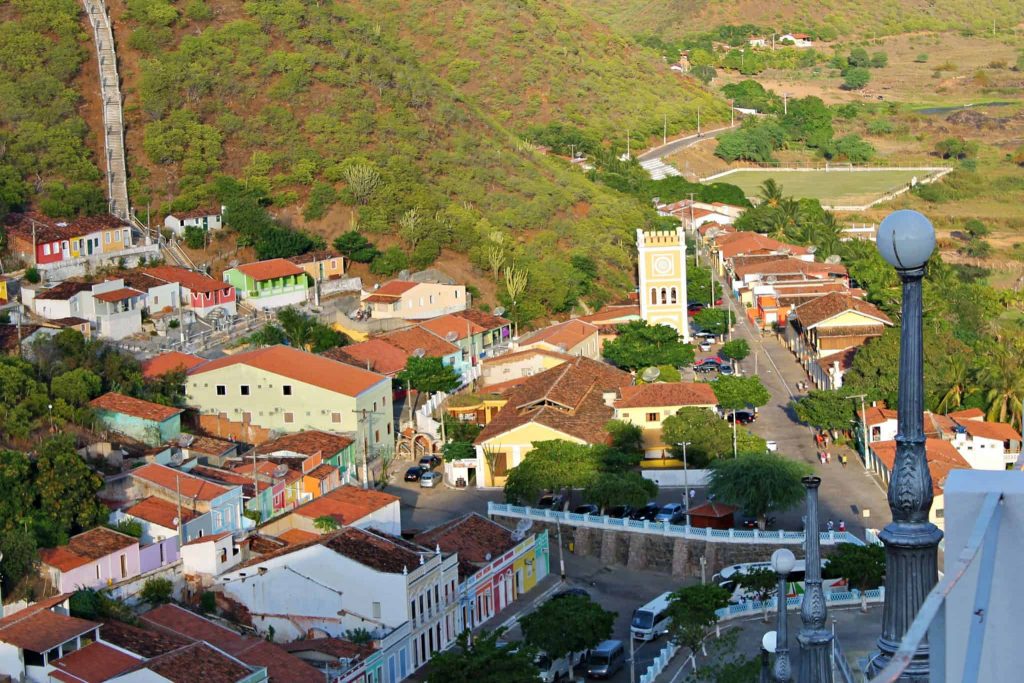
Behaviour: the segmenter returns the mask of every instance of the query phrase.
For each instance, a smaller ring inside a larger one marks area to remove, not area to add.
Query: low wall
[[[644,469],[641,473],[644,478],[656,483],[660,487],[707,487],[710,479],[710,470],[702,469],[692,469],[688,470],[678,469]]]

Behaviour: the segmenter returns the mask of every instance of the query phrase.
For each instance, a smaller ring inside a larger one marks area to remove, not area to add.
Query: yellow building
[[[685,341],[690,341],[687,308],[686,249],[683,227],[678,227],[674,232],[668,231],[649,232],[637,229],[637,238],[639,281],[640,317],[651,325],[665,324],[674,328]]]
[[[508,399],[503,396],[495,394],[456,394],[446,401],[444,408],[449,415],[461,422],[480,425],[487,425],[502,407],[506,405]]]
[[[632,376],[605,363],[582,357],[578,357],[532,377],[507,393],[508,403],[480,433],[475,442],[477,456],[475,470],[477,486],[503,487],[509,470],[521,463],[536,442],[559,439],[577,443],[607,443],[608,435],[604,428],[614,414],[612,404],[620,387],[632,385]]]
[[[676,414],[682,407],[696,407],[714,410],[717,406],[717,399],[709,383],[675,383],[657,383],[623,387],[619,389],[618,397],[613,404],[615,419],[629,422],[640,427],[643,431],[643,440],[646,457],[659,458],[665,456],[672,444],[665,444],[662,439],[662,424],[663,420]]]

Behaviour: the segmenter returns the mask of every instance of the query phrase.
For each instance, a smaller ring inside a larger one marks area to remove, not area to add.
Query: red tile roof
[[[448,314],[421,322],[420,326],[447,340],[450,334],[454,335],[454,340],[462,340],[472,335],[484,333],[487,329],[463,317],[452,314]]]
[[[689,514],[693,516],[716,518],[728,517],[730,515],[734,514],[737,509],[736,507],[715,501],[711,501],[690,509]]]
[[[287,257],[287,260],[297,265],[316,263],[329,260],[346,258],[344,256],[325,250],[320,250],[294,256]]]
[[[135,289],[126,287],[94,294],[93,297],[98,300],[106,302],[113,303],[145,295],[144,293]]]
[[[840,264],[830,264],[814,262],[791,257],[769,259],[758,263],[748,263],[733,266],[733,273],[738,277],[743,277],[749,275],[788,275],[797,274],[806,276],[810,275],[824,277],[847,274],[847,268]]]
[[[71,537],[67,545],[40,550],[40,558],[43,563],[64,572],[80,567],[134,545],[138,546],[138,539],[105,527],[98,527]]]
[[[306,476],[319,480],[326,480],[334,473],[338,471],[338,467],[324,463],[306,473]]]
[[[163,405],[127,396],[114,392],[110,392],[90,401],[89,405],[94,409],[118,413],[150,421],[162,422],[182,413],[183,409]]]
[[[428,549],[433,549],[439,545],[443,553],[458,553],[460,559],[479,565],[498,557],[518,544],[512,537],[511,530],[476,513],[470,513],[427,530],[415,536],[415,542]]]
[[[898,419],[898,414],[896,410],[874,406],[867,406],[864,412],[858,411],[862,419],[869,426],[870,426]]]
[[[356,396],[385,380],[384,376],[346,364],[290,347],[278,345],[235,354],[210,361],[191,370],[188,375],[194,376],[239,364],[252,367],[349,396]]]
[[[65,683],[101,683],[122,673],[139,663],[140,659],[100,642],[93,642],[50,663],[56,668],[49,676]]]
[[[236,269],[240,272],[256,281],[261,281],[290,276],[301,275],[305,272],[294,264],[282,258],[277,258],[258,262],[240,265]]]
[[[567,361],[573,360],[575,356],[564,353],[541,348],[532,348],[503,354],[485,359],[484,363],[491,366],[495,365],[499,365],[511,362],[515,362],[525,358],[540,355]]]
[[[154,379],[170,372],[182,370],[188,371],[207,361],[198,356],[177,351],[169,351],[150,358],[142,363],[142,372],[144,377]]]
[[[35,296],[35,300],[68,300],[77,294],[84,291],[91,290],[92,283],[69,281],[64,281],[51,288],[38,290]]]
[[[1009,424],[1001,422],[995,422],[979,421],[968,419],[957,420],[957,424],[963,427],[969,435],[975,438],[981,438],[1002,441],[1021,441],[1021,434]]]
[[[229,492],[228,488],[156,463],[151,463],[130,471],[133,477],[156,485],[173,492],[179,490],[183,500],[190,499],[205,501],[210,501]]]
[[[961,423],[965,420],[985,420],[985,414],[980,408],[972,408],[948,413],[946,416]]]
[[[321,535],[298,529],[291,529],[281,533],[276,537],[290,545],[310,543],[317,540]]]
[[[376,372],[384,375],[393,376],[405,368],[409,354],[403,350],[378,337],[361,342],[328,350],[323,355],[331,359]]]
[[[322,453],[324,457],[331,457],[342,451],[353,443],[353,439],[343,435],[314,430],[309,430],[281,436],[277,439],[266,442],[257,447],[257,453],[266,454],[282,451],[289,451],[308,456]]]
[[[175,529],[177,525],[174,520],[179,517],[177,505],[170,502],[154,496],[150,496],[139,501],[123,511],[128,515],[168,529]],[[181,519],[183,525],[196,517],[195,513],[182,506],[181,511]]]
[[[460,348],[421,326],[407,328],[386,333],[378,338],[410,355],[414,355],[418,350],[422,350],[425,356],[442,357],[460,352]]]
[[[335,489],[320,497],[295,509],[292,513],[311,519],[326,515],[334,518],[342,526],[349,525],[400,500],[397,496],[370,489],[364,489],[349,485],[345,485]]]
[[[383,284],[372,292],[372,294],[390,297],[398,297],[417,286],[419,283],[410,281],[392,280]]]
[[[937,438],[926,438],[926,456],[932,480],[933,495],[942,495],[946,478],[952,469],[971,469],[969,463],[964,459],[950,442]],[[894,440],[871,443],[871,449],[891,473],[894,466],[897,446]]]
[[[615,401],[614,407],[618,409],[644,407],[695,406],[716,406],[718,402],[710,384],[706,383],[697,383],[676,382],[672,383],[657,383],[619,387],[619,399]]]
[[[499,316],[473,309],[468,309],[451,314],[458,317],[466,319],[474,323],[487,330],[493,330],[512,324],[509,320]]]
[[[804,255],[808,253],[806,248],[795,245],[784,243],[761,234],[749,232],[728,232],[715,238],[715,244],[723,259],[728,259],[736,255],[767,251],[800,255]]]
[[[407,570],[412,571],[418,566],[421,556],[433,552],[399,538],[354,527],[348,527],[332,535],[323,537],[318,543],[354,561],[383,573],[400,574]]]
[[[9,234],[17,235],[29,240],[33,239],[33,234],[37,243],[50,242],[75,238],[103,230],[118,228],[129,228],[130,226],[113,215],[105,214],[69,219],[53,218],[34,211],[22,213],[11,213],[3,220]]]
[[[795,312],[805,330],[847,311],[854,311],[887,325],[892,325],[892,321],[888,316],[873,305],[867,302],[839,292],[832,292],[800,305]]]
[[[185,546],[202,544],[205,543],[214,543],[220,540],[233,535],[231,531],[224,531],[216,534],[206,535],[192,539],[184,544]]]
[[[101,630],[103,640],[145,658],[155,657],[177,649],[188,644],[189,640],[182,637],[159,631],[135,627],[118,621],[111,620],[103,623]]]
[[[44,653],[77,636],[82,635],[98,627],[98,623],[64,615],[51,611],[52,607],[68,599],[69,595],[65,594],[49,600],[40,601],[12,614],[0,619],[0,641],[31,652]]]
[[[580,317],[579,319],[583,321],[595,324],[606,323],[613,321],[621,321],[625,322],[640,316],[640,308],[639,304],[627,304],[623,305],[612,305],[604,306],[596,312],[590,315]]]
[[[310,638],[281,645],[282,649],[292,653],[299,652],[317,652],[341,659],[348,659],[358,661],[363,659],[374,651],[374,647],[369,644],[358,644],[339,638]]]
[[[205,293],[222,290],[232,287],[229,283],[217,280],[205,274],[172,266],[147,267],[143,272],[159,280],[169,283],[178,283],[192,292]]]
[[[176,211],[169,214],[167,216],[182,220],[186,219],[208,217],[221,215],[221,209],[214,207],[202,207],[186,211]]]
[[[579,356],[571,361],[532,376],[508,393],[508,402],[478,436],[475,443],[480,444],[518,427],[533,422],[543,425],[589,443],[605,443],[609,438],[603,426],[613,417],[613,409],[605,403],[603,394],[631,384],[632,376],[607,364]]]
[[[230,657],[202,642],[195,642],[146,661],[139,669],[148,670],[175,683],[236,683],[252,675],[252,671],[238,660]]]
[[[598,328],[594,325],[579,319],[575,319],[552,325],[537,331],[523,338],[520,342],[520,346],[527,346],[543,342],[551,345],[561,347],[566,352],[598,332]]]

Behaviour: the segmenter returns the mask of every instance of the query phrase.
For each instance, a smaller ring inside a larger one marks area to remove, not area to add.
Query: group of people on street
[[[816,432],[815,439],[818,449],[817,453],[819,461],[823,465],[832,463],[831,451],[828,448],[832,440],[829,432]],[[837,455],[838,462],[845,468],[848,463],[848,456],[844,454]]]
[[[831,532],[833,531],[846,532],[846,526],[845,521],[840,519],[837,525],[833,520],[829,519],[826,525],[827,531]]]

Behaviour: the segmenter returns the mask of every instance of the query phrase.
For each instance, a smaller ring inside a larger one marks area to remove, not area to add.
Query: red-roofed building
[[[22,288],[22,300],[25,306],[34,311],[39,317],[49,320],[65,320],[69,318],[82,318],[94,325],[98,336],[116,340],[138,334],[142,329],[142,311],[146,304],[146,293],[127,286],[123,278],[113,278],[103,282],[93,283],[65,281],[53,287],[35,286]]]
[[[595,360],[599,360],[601,356],[601,350],[598,327],[581,319],[572,319],[564,322],[553,324],[524,336],[519,341],[516,347],[520,350],[526,350],[539,348],[549,351],[560,352],[572,356],[581,356]]]
[[[206,432],[219,436],[229,436],[251,443],[260,443],[268,439],[271,431],[290,433],[309,430],[357,433],[374,449],[393,444],[391,380],[387,377],[361,368],[287,346],[273,346],[239,353],[210,361],[191,370],[186,387],[186,402],[199,412],[200,424]],[[361,421],[364,410],[370,416]]]
[[[142,364],[143,376],[149,379],[156,379],[168,373],[178,371],[186,372],[206,362],[207,360],[198,356],[177,351],[168,351],[145,360]]]
[[[144,269],[144,273],[157,281],[167,284],[176,284],[179,290],[177,293],[178,301],[149,301],[150,310],[159,311],[164,307],[177,308],[178,304],[193,311],[201,318],[205,318],[215,311],[221,311],[218,315],[234,316],[236,312],[236,291],[234,286],[215,279],[206,274],[172,266],[160,266]]]
[[[57,265],[83,264],[87,261],[94,265],[115,259],[134,246],[132,226],[113,215],[105,214],[67,219],[53,218],[34,211],[22,213],[11,213],[5,218],[3,227],[10,243],[9,251],[23,261],[34,264],[44,271]]]
[[[236,266],[223,272],[223,279],[232,285],[237,292],[238,297],[251,307],[262,309],[279,308],[303,303],[308,299],[312,282],[308,274],[298,266],[283,258],[279,258]]]
[[[946,478],[952,469],[971,469],[970,465],[950,442],[939,438],[926,438],[926,455],[929,471],[931,475],[934,499],[929,515],[929,521],[943,529],[944,510],[943,491]],[[865,466],[879,475],[884,485],[888,485],[891,471],[895,462],[897,445],[895,441],[873,442],[868,452],[868,461]]]
[[[70,594],[65,593],[52,598],[41,600],[0,619],[0,678],[9,677],[13,680],[44,681],[58,658],[81,649],[86,643],[97,639],[100,624],[71,616],[69,605]]]
[[[361,293],[361,303],[364,310],[368,311],[373,318],[389,319],[423,320],[466,310],[467,305],[465,285],[451,285],[433,282],[418,282],[403,280],[393,280]]]
[[[178,438],[181,433],[180,416],[184,409],[162,405],[114,392],[109,392],[92,400],[89,404],[101,425],[107,430],[151,446],[163,444]]]
[[[347,485],[338,487],[311,501],[297,507],[289,513],[264,524],[260,529],[262,533],[277,536],[289,530],[296,529],[312,533],[322,533],[315,525],[315,519],[326,516],[333,518],[340,527],[374,528],[385,533],[396,535],[401,534],[401,524],[399,500],[396,496],[379,491]]]
[[[329,358],[365,369],[393,378],[405,368],[409,355],[403,350],[380,338],[372,338],[365,341],[328,350],[323,355]]]
[[[528,349],[515,351],[490,358],[484,360],[482,368],[480,381],[481,385],[489,391],[494,391],[497,385],[506,385],[511,382],[519,383],[534,375],[557,366],[565,362],[573,360],[573,356],[559,351],[551,351],[539,346]]]
[[[1002,470],[1014,467],[1021,455],[1021,434],[1009,424],[1000,422],[990,422],[969,417],[956,418],[952,431],[951,442],[973,469]]]
[[[702,408],[714,411],[719,404],[709,383],[664,382],[623,386],[617,389],[617,396],[612,403],[615,419],[631,422],[643,430],[644,449],[647,457],[655,458],[664,457],[671,446],[664,443],[662,437],[662,423],[665,418],[675,415],[683,407]]]
[[[48,580],[62,592],[72,592],[81,587],[96,588],[140,575],[140,553],[138,539],[104,527],[97,527],[70,538],[67,545],[40,550],[41,571]]]
[[[223,206],[219,207],[207,206],[185,211],[176,211],[166,216],[164,220],[164,226],[180,237],[184,235],[187,228],[197,228],[204,231],[221,229],[223,225],[222,215],[224,210]]]
[[[81,649],[70,653],[52,662],[55,669],[49,673],[50,679],[66,683],[103,683],[136,666],[143,659],[102,642],[92,642]]]
[[[195,519],[185,525],[188,531],[185,537],[186,542],[194,537],[229,531],[238,531],[252,526],[252,521],[242,517],[243,495],[242,486],[225,486],[155,462],[131,470],[132,483],[128,494],[137,499],[153,496],[178,505],[179,501],[183,509],[195,514]]]

